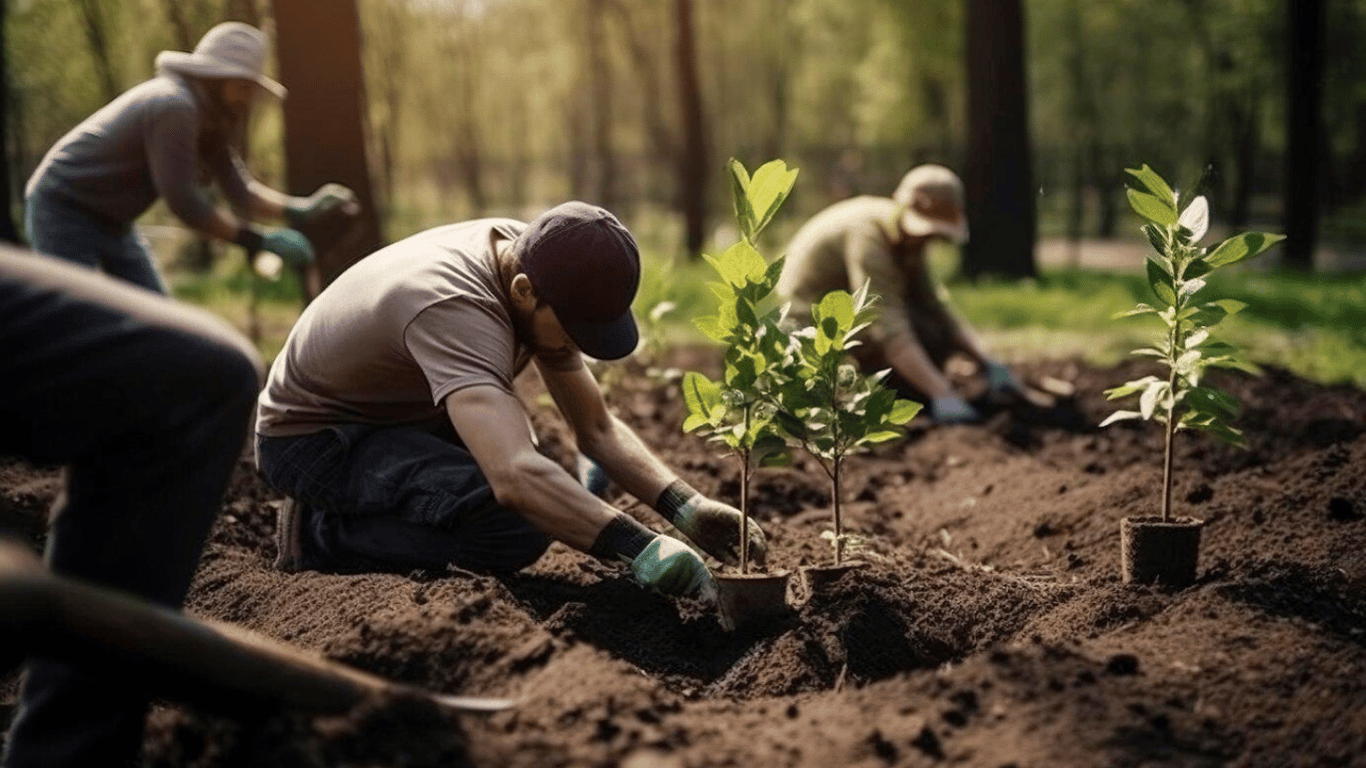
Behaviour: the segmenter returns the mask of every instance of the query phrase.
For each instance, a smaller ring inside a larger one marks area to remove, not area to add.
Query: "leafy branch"
[[[1209,208],[1206,198],[1198,195],[1181,211],[1177,193],[1147,165],[1126,171],[1132,178],[1127,194],[1132,209],[1148,222],[1142,229],[1153,249],[1145,264],[1147,279],[1156,303],[1140,303],[1115,318],[1156,314],[1164,326],[1152,345],[1135,350],[1131,354],[1155,358],[1166,368],[1167,377],[1147,376],[1106,391],[1109,400],[1138,395],[1138,410],[1118,410],[1103,421],[1100,426],[1131,419],[1155,420],[1166,425],[1164,457],[1162,520],[1170,520],[1174,437],[1178,429],[1199,429],[1233,445],[1246,445],[1242,433],[1228,423],[1238,414],[1239,406],[1234,397],[1201,381],[1208,367],[1231,368],[1258,374],[1257,367],[1239,358],[1233,345],[1211,338],[1211,329],[1247,305],[1234,300],[1211,300],[1196,296],[1207,288],[1207,276],[1215,270],[1253,258],[1285,238],[1281,235],[1248,232],[1232,236],[1210,249],[1197,245],[1208,232]]]

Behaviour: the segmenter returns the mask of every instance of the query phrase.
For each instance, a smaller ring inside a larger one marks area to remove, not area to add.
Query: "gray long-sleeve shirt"
[[[210,108],[207,96],[196,82],[165,72],[128,90],[72,129],[49,150],[27,183],[26,197],[37,193],[62,199],[117,226],[129,226],[159,198],[164,198],[173,213],[191,227],[200,228],[210,219],[214,208],[201,183],[212,178],[229,201],[242,211],[250,208],[252,179],[229,141],[231,127],[223,124]]]

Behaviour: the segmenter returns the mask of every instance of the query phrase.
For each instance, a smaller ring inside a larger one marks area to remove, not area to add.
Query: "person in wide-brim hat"
[[[209,29],[192,52],[164,51],[156,57],[156,76],[125,92],[71,130],[50,149],[28,181],[25,192],[25,227],[29,242],[35,250],[95,268],[148,289],[166,293],[165,283],[133,223],[158,199],[164,199],[172,212],[188,226],[209,237],[237,243],[251,252],[266,250],[293,264],[305,265],[314,259],[312,244],[295,227],[338,211],[351,215],[359,211],[355,193],[338,183],[325,184],[308,196],[294,196],[268,187],[252,177],[235,149],[258,91],[283,99],[287,89],[265,73],[269,43],[262,31],[241,22],[226,22]],[[232,207],[217,206],[201,186],[206,178],[217,186]],[[288,228],[260,228],[251,220],[287,219]]]
[[[890,198],[864,195],[842,200],[817,213],[801,227],[787,248],[785,266],[775,291],[791,304],[791,313],[798,319],[809,314],[811,306],[832,290],[856,291],[867,283],[878,297],[875,320],[863,333],[853,355],[869,373],[891,368],[893,375],[889,380],[903,395],[927,402],[930,416],[941,423],[976,421],[980,411],[958,392],[943,370],[948,357],[958,352],[976,361],[985,373],[992,398],[1019,396],[1023,390],[1008,368],[988,353],[972,329],[949,310],[926,264],[927,245],[935,239],[962,246],[970,237],[962,181],[949,167],[926,163],[907,172]]]

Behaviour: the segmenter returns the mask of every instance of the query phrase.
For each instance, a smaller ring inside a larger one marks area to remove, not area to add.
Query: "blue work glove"
[[[322,217],[336,210],[340,210],[348,215],[359,214],[359,202],[354,192],[346,186],[336,183],[327,183],[318,188],[315,192],[287,209],[287,215],[291,223],[295,224],[308,222]]]
[[[738,509],[704,496],[681,480],[675,480],[661,494],[655,506],[656,510],[708,554],[725,564],[734,565],[739,562],[740,540],[739,536],[743,517]],[[767,546],[764,532],[752,518],[748,523],[749,556],[755,563],[763,563],[766,558]]]
[[[700,557],[679,539],[657,534],[629,564],[630,569],[638,581],[643,585],[669,595],[699,598],[713,602],[717,595],[717,588],[712,574]]]
[[[957,424],[974,422],[980,419],[980,415],[975,408],[957,396],[949,395],[931,399],[929,409],[931,418],[937,423],[946,424]]]
[[[287,263],[293,266],[303,266],[313,262],[315,255],[313,247],[305,235],[296,230],[290,229],[278,229],[262,235],[260,249],[278,255]]]
[[[990,394],[994,396],[1020,396],[1023,392],[1023,388],[1005,364],[989,360],[984,363],[985,373]]]

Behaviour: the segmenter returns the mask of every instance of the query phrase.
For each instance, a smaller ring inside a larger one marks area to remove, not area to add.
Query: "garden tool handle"
[[[154,693],[212,708],[235,704],[247,706],[266,700],[306,711],[340,713],[375,697],[417,697],[454,712],[497,712],[517,705],[512,699],[436,695],[413,686],[399,684],[295,648],[240,627],[193,618],[117,591],[48,573],[23,545],[0,540],[0,618],[8,629],[0,643],[5,657],[41,653],[46,659],[79,660],[99,659],[111,668],[135,673]]]

